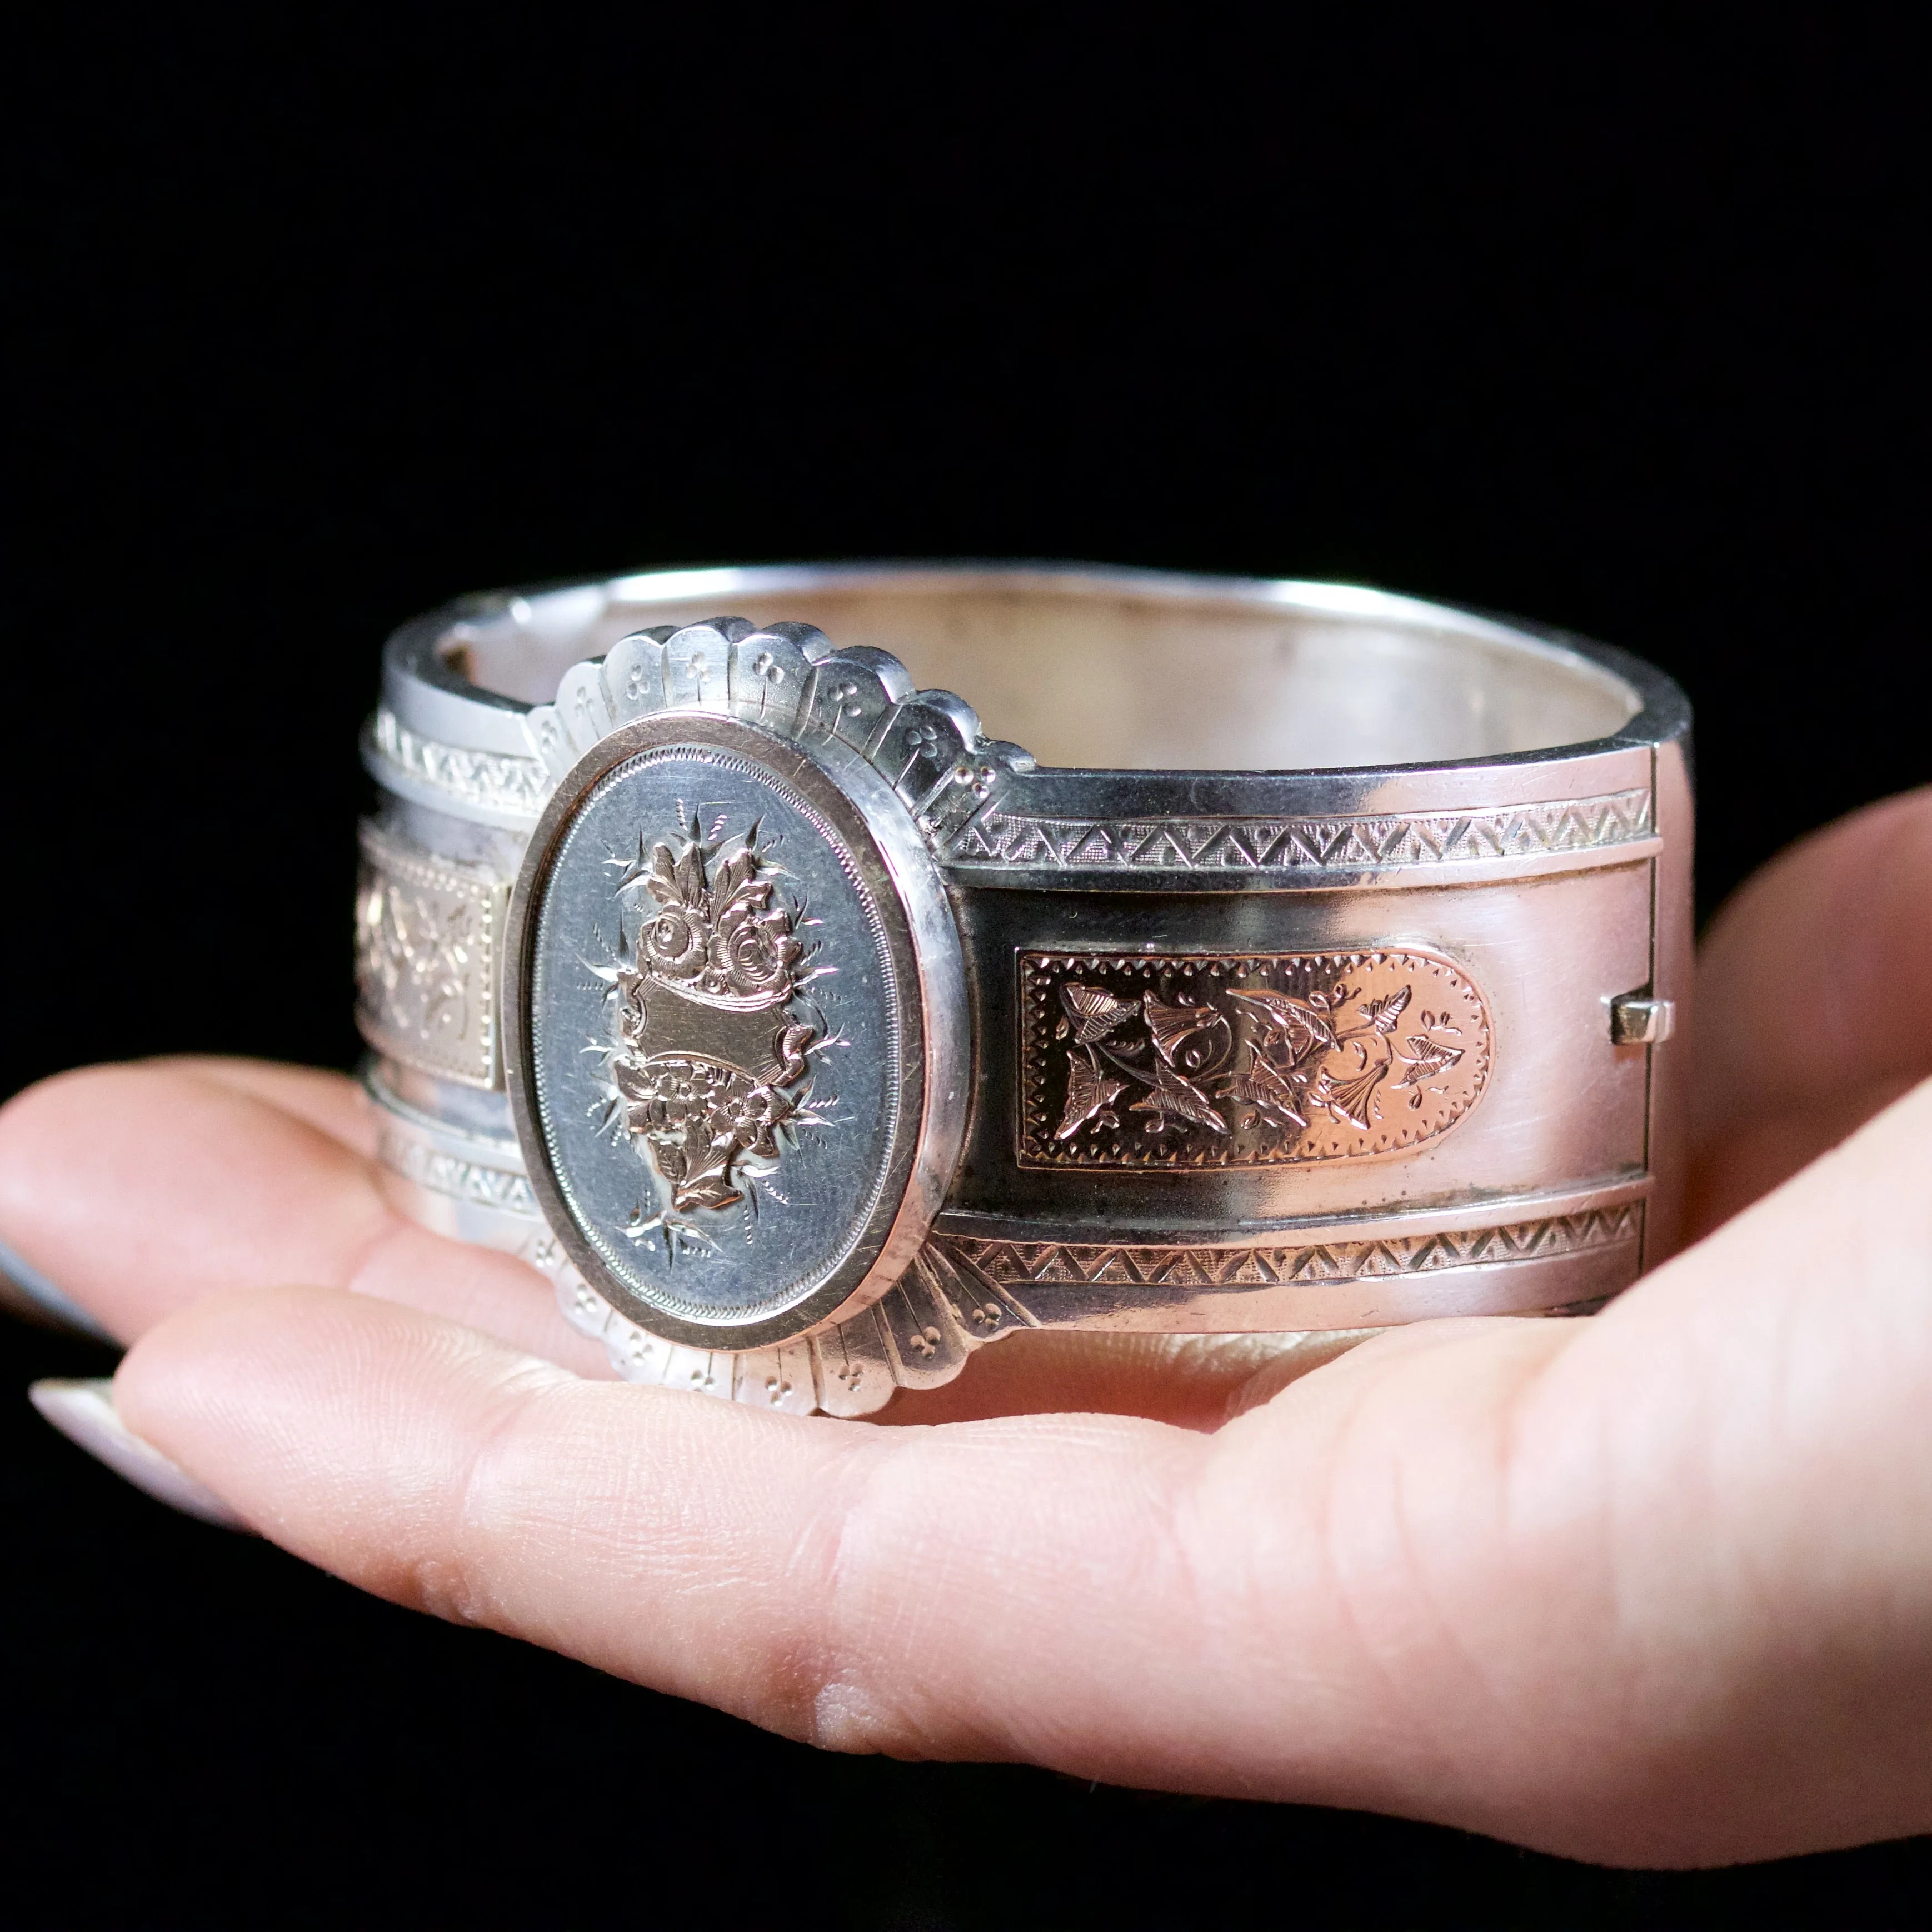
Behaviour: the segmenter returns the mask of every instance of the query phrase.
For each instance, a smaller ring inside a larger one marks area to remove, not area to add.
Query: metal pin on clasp
[[[1610,1001],[1611,1038],[1616,1046],[1654,1046],[1669,1040],[1675,1029],[1676,1006],[1672,1000],[1654,998],[1641,990],[1613,997]]]

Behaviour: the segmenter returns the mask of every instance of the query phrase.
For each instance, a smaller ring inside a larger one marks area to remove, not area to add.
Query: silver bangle
[[[898,1388],[944,1383],[980,1344],[1022,1327],[1208,1332],[1360,1328],[1450,1313],[1550,1313],[1597,1304],[1672,1247],[1682,1177],[1681,1046],[1667,1046],[1688,986],[1692,823],[1687,704],[1671,681],[1630,655],[1556,632],[1358,588],[1056,566],[847,567],[684,571],[461,600],[394,636],[363,752],[382,801],[362,832],[357,986],[387,1184],[404,1210],[442,1232],[523,1254],[626,1374],[808,1412],[868,1413]],[[921,680],[956,683],[1037,757],[988,735],[967,703]]]

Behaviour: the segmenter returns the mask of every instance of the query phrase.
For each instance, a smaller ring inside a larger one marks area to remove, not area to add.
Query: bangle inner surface
[[[1052,569],[832,568],[668,572],[516,598],[501,615],[464,622],[446,635],[439,652],[479,686],[531,704],[549,700],[564,670],[638,629],[724,615],[815,624],[838,647],[876,646],[899,658],[920,687],[952,690],[976,710],[988,736],[1016,742],[1045,765],[1103,769],[1304,770],[1439,762],[1502,756],[1588,742],[1616,734],[1642,708],[1634,688],[1591,658],[1479,617],[1378,592],[1310,583],[1240,583]]]

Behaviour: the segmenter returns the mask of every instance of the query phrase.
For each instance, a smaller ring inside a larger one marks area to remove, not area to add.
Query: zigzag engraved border
[[[1641,1204],[1630,1203],[1569,1215],[1476,1229],[1361,1242],[1232,1248],[1033,1244],[957,1236],[936,1237],[950,1252],[1003,1288],[1064,1284],[1215,1288],[1316,1283],[1430,1274],[1453,1268],[1567,1255],[1636,1238],[1641,1229]]]
[[[536,758],[468,749],[424,738],[405,726],[385,706],[376,712],[372,734],[376,747],[386,761],[456,800],[504,813],[526,815],[533,821],[540,813],[554,782],[544,764]]]
[[[385,1127],[379,1144],[378,1160],[392,1171],[432,1192],[535,1220],[540,1214],[526,1178],[519,1173],[486,1166],[434,1148],[404,1129]]]
[[[1220,871],[1283,870],[1351,871],[1545,855],[1610,847],[1646,838],[1652,830],[1652,794],[1646,788],[1582,799],[1468,813],[1407,814],[1322,819],[1231,817],[1156,817],[1117,821],[1018,814],[992,803],[962,828],[945,853],[947,863],[963,866],[1025,866],[1107,870]]]
[[[566,1319],[603,1342],[614,1366],[626,1378],[689,1388],[755,1406],[856,1416],[874,1412],[898,1387],[933,1388],[951,1381],[978,1348],[1013,1329],[1051,1324],[1052,1312],[1027,1291],[1064,1285],[1180,1288],[1245,1288],[1435,1273],[1456,1268],[1569,1254],[1636,1239],[1642,1228],[1641,1203],[1454,1233],[1293,1247],[1208,1248],[1016,1242],[933,1234],[901,1281],[881,1301],[831,1330],[784,1347],[738,1354],[708,1354],[662,1341],[617,1315],[574,1271],[540,1218],[524,1175],[435,1150],[404,1123],[386,1121],[377,1154],[383,1165],[428,1190],[527,1218],[532,1233],[516,1252],[552,1279]],[[1588,1312],[1584,1304],[1553,1312]]]

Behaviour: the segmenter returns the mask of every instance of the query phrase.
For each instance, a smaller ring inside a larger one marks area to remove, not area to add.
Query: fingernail
[[[44,1379],[30,1385],[28,1398],[43,1417],[74,1442],[145,1493],[173,1508],[218,1526],[247,1532],[250,1526],[217,1495],[126,1427],[116,1407],[111,1379]]]
[[[91,1315],[62,1292],[51,1280],[4,1244],[0,1242],[0,1298],[12,1304],[17,1312],[55,1325],[68,1328],[104,1342],[114,1342],[115,1339]]]

